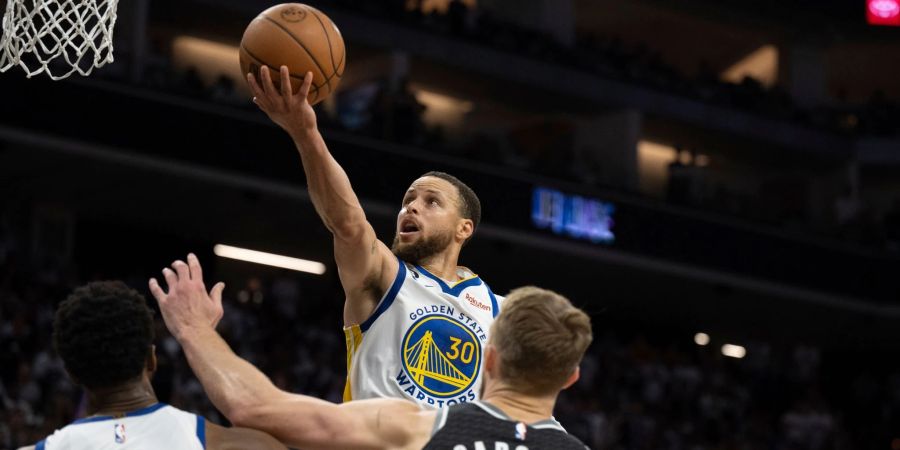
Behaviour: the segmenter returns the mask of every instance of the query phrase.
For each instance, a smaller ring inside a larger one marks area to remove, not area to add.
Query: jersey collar
[[[424,268],[418,265],[413,266],[422,274],[430,278],[437,283],[444,293],[450,294],[458,297],[466,288],[480,285],[483,283],[479,276],[474,274],[470,277],[459,281],[450,285],[439,277],[431,273]]]
[[[125,417],[129,417],[140,416],[152,413],[167,405],[161,402],[143,408],[127,412],[122,416],[95,416],[87,417],[73,421],[72,424],[81,424],[114,419]]]
[[[497,407],[491,404],[481,401],[477,401],[472,403],[474,404],[498,419],[514,422],[517,422]],[[538,429],[556,429],[560,431],[567,432],[558,421],[551,417],[547,419],[541,420],[527,425],[530,427]]]

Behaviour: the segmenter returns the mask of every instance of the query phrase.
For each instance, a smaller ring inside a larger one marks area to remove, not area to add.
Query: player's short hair
[[[77,288],[59,305],[54,318],[53,343],[67,370],[77,383],[89,388],[116,386],[137,378],[145,368],[154,337],[153,314],[143,296],[120,281],[103,281],[90,283]]]
[[[442,179],[448,182],[457,188],[459,196],[459,212],[461,217],[472,220],[473,224],[473,229],[477,229],[480,223],[481,217],[481,204],[479,199],[475,193],[470,187],[454,176],[440,171],[431,171],[421,176],[424,177],[434,177]]]
[[[520,392],[530,395],[545,395],[554,394],[563,387],[569,376],[575,371],[592,339],[592,330],[589,316],[581,310],[573,306],[568,299],[552,291],[530,286],[513,290],[502,304],[501,312],[492,324],[491,341],[497,350],[500,362],[499,377]]]

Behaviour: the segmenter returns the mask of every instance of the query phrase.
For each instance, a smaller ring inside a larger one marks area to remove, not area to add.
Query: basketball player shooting
[[[498,313],[502,298],[495,296],[487,285],[469,269],[457,265],[460,251],[473,235],[480,221],[481,209],[479,199],[471,189],[455,177],[441,172],[429,172],[414,181],[403,196],[396,222],[396,233],[390,248],[379,240],[370,224],[345,172],[330,153],[316,125],[316,115],[307,98],[312,82],[312,73],[307,73],[299,90],[293,94],[290,73],[286,66],[281,67],[279,88],[274,85],[268,67],[262,66],[259,80],[251,73],[246,76],[256,104],[292,137],[300,156],[314,207],[333,237],[335,258],[346,299],[343,316],[348,355],[348,377],[343,399],[350,400],[389,397],[411,400],[424,407],[437,408],[478,399],[484,347],[490,325]]]
[[[153,315],[143,296],[123,283],[106,281],[91,283],[76,289],[58,306],[53,325],[53,344],[73,381],[86,389],[89,415],[57,431],[35,445],[19,450],[85,450],[108,449],[192,450],[286,449],[283,445],[272,437],[254,429],[226,428],[208,422],[203,418],[159,402],[150,381],[156,368]],[[221,286],[213,290],[213,296],[220,295]],[[219,317],[211,319],[210,325],[218,321]]]
[[[580,362],[592,339],[590,318],[565,298],[553,292],[533,287],[521,288],[509,293],[502,313],[492,323],[492,332],[484,351],[483,399],[436,409],[423,409],[408,401],[391,398],[356,400],[337,405],[320,399],[286,392],[279,389],[258,369],[235,354],[215,330],[214,325],[223,312],[220,298],[206,293],[199,261],[189,254],[187,263],[179,261],[164,270],[167,292],[154,279],[150,281],[150,289],[159,304],[166,325],[181,345],[189,363],[214,405],[235,424],[265,431],[291,447],[329,449],[524,450],[585,450],[585,445],[568,433],[551,417],[559,392],[578,380]]]

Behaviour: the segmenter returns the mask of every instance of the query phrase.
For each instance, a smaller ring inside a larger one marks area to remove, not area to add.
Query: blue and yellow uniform
[[[411,400],[427,408],[438,408],[476,400],[480,391],[483,348],[487,340],[490,326],[499,311],[503,298],[495,295],[481,279],[466,268],[457,268],[461,282],[448,283],[418,266],[401,262],[395,280],[370,317],[362,324],[346,327],[348,378],[344,396],[344,401],[388,397]]]

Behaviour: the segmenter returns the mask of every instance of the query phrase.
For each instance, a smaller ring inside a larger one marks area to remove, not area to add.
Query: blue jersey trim
[[[35,450],[45,450],[45,440],[40,440],[42,441],[37,442],[35,446]]]
[[[143,408],[125,413],[123,417],[131,417],[140,416],[152,413],[167,405],[163,403],[156,403],[156,404]],[[72,422],[73,425],[80,424],[89,423],[120,418],[121,417],[107,416],[96,416],[76,420]]]
[[[205,419],[197,414],[196,419],[197,419],[196,428],[196,433],[197,437],[201,444],[204,449],[206,448],[206,441],[205,436],[206,426]]]
[[[424,275],[438,283],[443,292],[451,295],[458,296],[462,293],[462,291],[469,287],[481,285],[483,283],[480,277],[471,278],[457,284],[451,288],[445,281],[420,266],[416,265],[415,267]]]
[[[406,277],[406,267],[404,262],[398,258],[398,262],[399,266],[397,274],[389,290],[370,317],[365,320],[360,326],[361,332],[366,332],[380,315],[384,313],[392,303],[396,297]]]
[[[485,286],[488,292],[492,305],[492,310],[493,318],[496,318],[500,311],[499,310],[499,304],[494,294],[490,288],[487,285]]]

